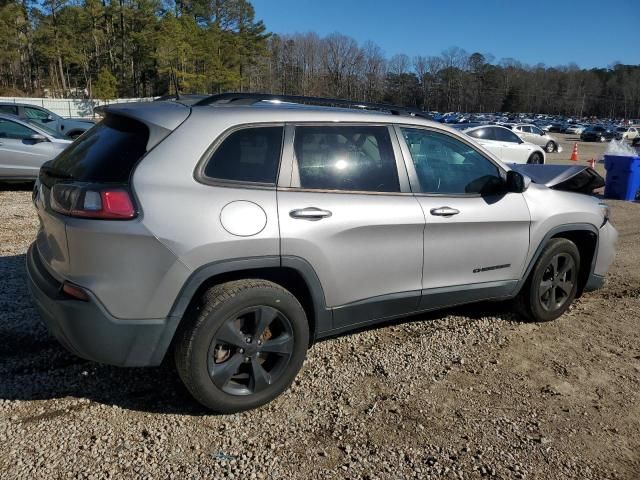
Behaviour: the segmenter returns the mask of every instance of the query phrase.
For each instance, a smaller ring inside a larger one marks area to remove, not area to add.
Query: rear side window
[[[50,164],[50,168],[70,176],[74,179],[80,181],[106,183],[127,183],[136,163],[146,152],[146,147],[149,136],[148,128],[140,122],[124,117],[113,115],[107,115],[105,119],[86,132],[65,150]]]
[[[0,105],[0,113],[14,115],[18,115],[18,107],[16,106],[4,105]]]
[[[275,184],[277,176],[282,144],[283,132],[283,126],[275,127],[259,127],[247,128],[233,132],[227,137],[223,141],[212,155],[204,169],[204,175],[214,180],[249,182],[269,184]]]
[[[495,129],[487,128],[484,128],[480,129],[474,130],[468,133],[468,135],[474,138],[486,140],[494,140],[495,138],[493,131]]]
[[[396,163],[388,130],[382,126],[301,126],[296,128],[294,146],[298,167],[299,187],[306,189],[339,190],[381,192],[400,192]]]

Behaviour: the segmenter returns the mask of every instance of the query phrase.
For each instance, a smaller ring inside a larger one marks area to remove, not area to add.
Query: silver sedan
[[[54,158],[73,141],[69,138],[32,121],[20,119],[14,116],[0,114],[0,180],[5,181],[10,180],[19,181],[36,179],[42,164]]]

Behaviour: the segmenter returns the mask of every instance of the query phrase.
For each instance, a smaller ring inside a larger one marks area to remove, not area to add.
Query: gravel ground
[[[194,478],[351,478],[355,479],[448,478],[637,479],[640,475],[640,240],[640,204],[612,202],[613,219],[621,234],[617,259],[605,289],[583,296],[565,316],[550,324],[522,324],[505,305],[483,304],[442,312],[322,342],[312,347],[300,376],[289,391],[260,410],[228,416],[211,415],[196,404],[181,385],[171,364],[156,369],[123,369],[95,364],[71,356],[50,337],[31,304],[24,280],[24,254],[38,227],[27,187],[0,190],[0,443],[0,478]]]

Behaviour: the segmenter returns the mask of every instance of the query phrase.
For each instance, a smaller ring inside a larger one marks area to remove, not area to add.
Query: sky
[[[412,57],[416,55],[437,55],[451,46],[457,46],[469,52],[491,53],[496,61],[510,57],[529,65],[543,63],[548,66],[566,65],[572,62],[583,68],[606,67],[616,62],[628,64],[640,64],[640,0],[615,0],[611,2],[599,0],[327,0],[251,0],[256,12],[256,18],[263,20],[269,32],[289,34],[313,31],[322,36],[337,32],[353,37],[361,44],[368,40],[378,43],[388,58],[398,53],[404,53]]]

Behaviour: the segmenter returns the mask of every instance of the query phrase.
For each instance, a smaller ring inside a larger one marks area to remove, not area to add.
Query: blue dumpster
[[[632,201],[636,200],[640,187],[640,157],[636,156],[627,156],[605,155],[604,159],[606,172],[604,196],[607,198]]]

